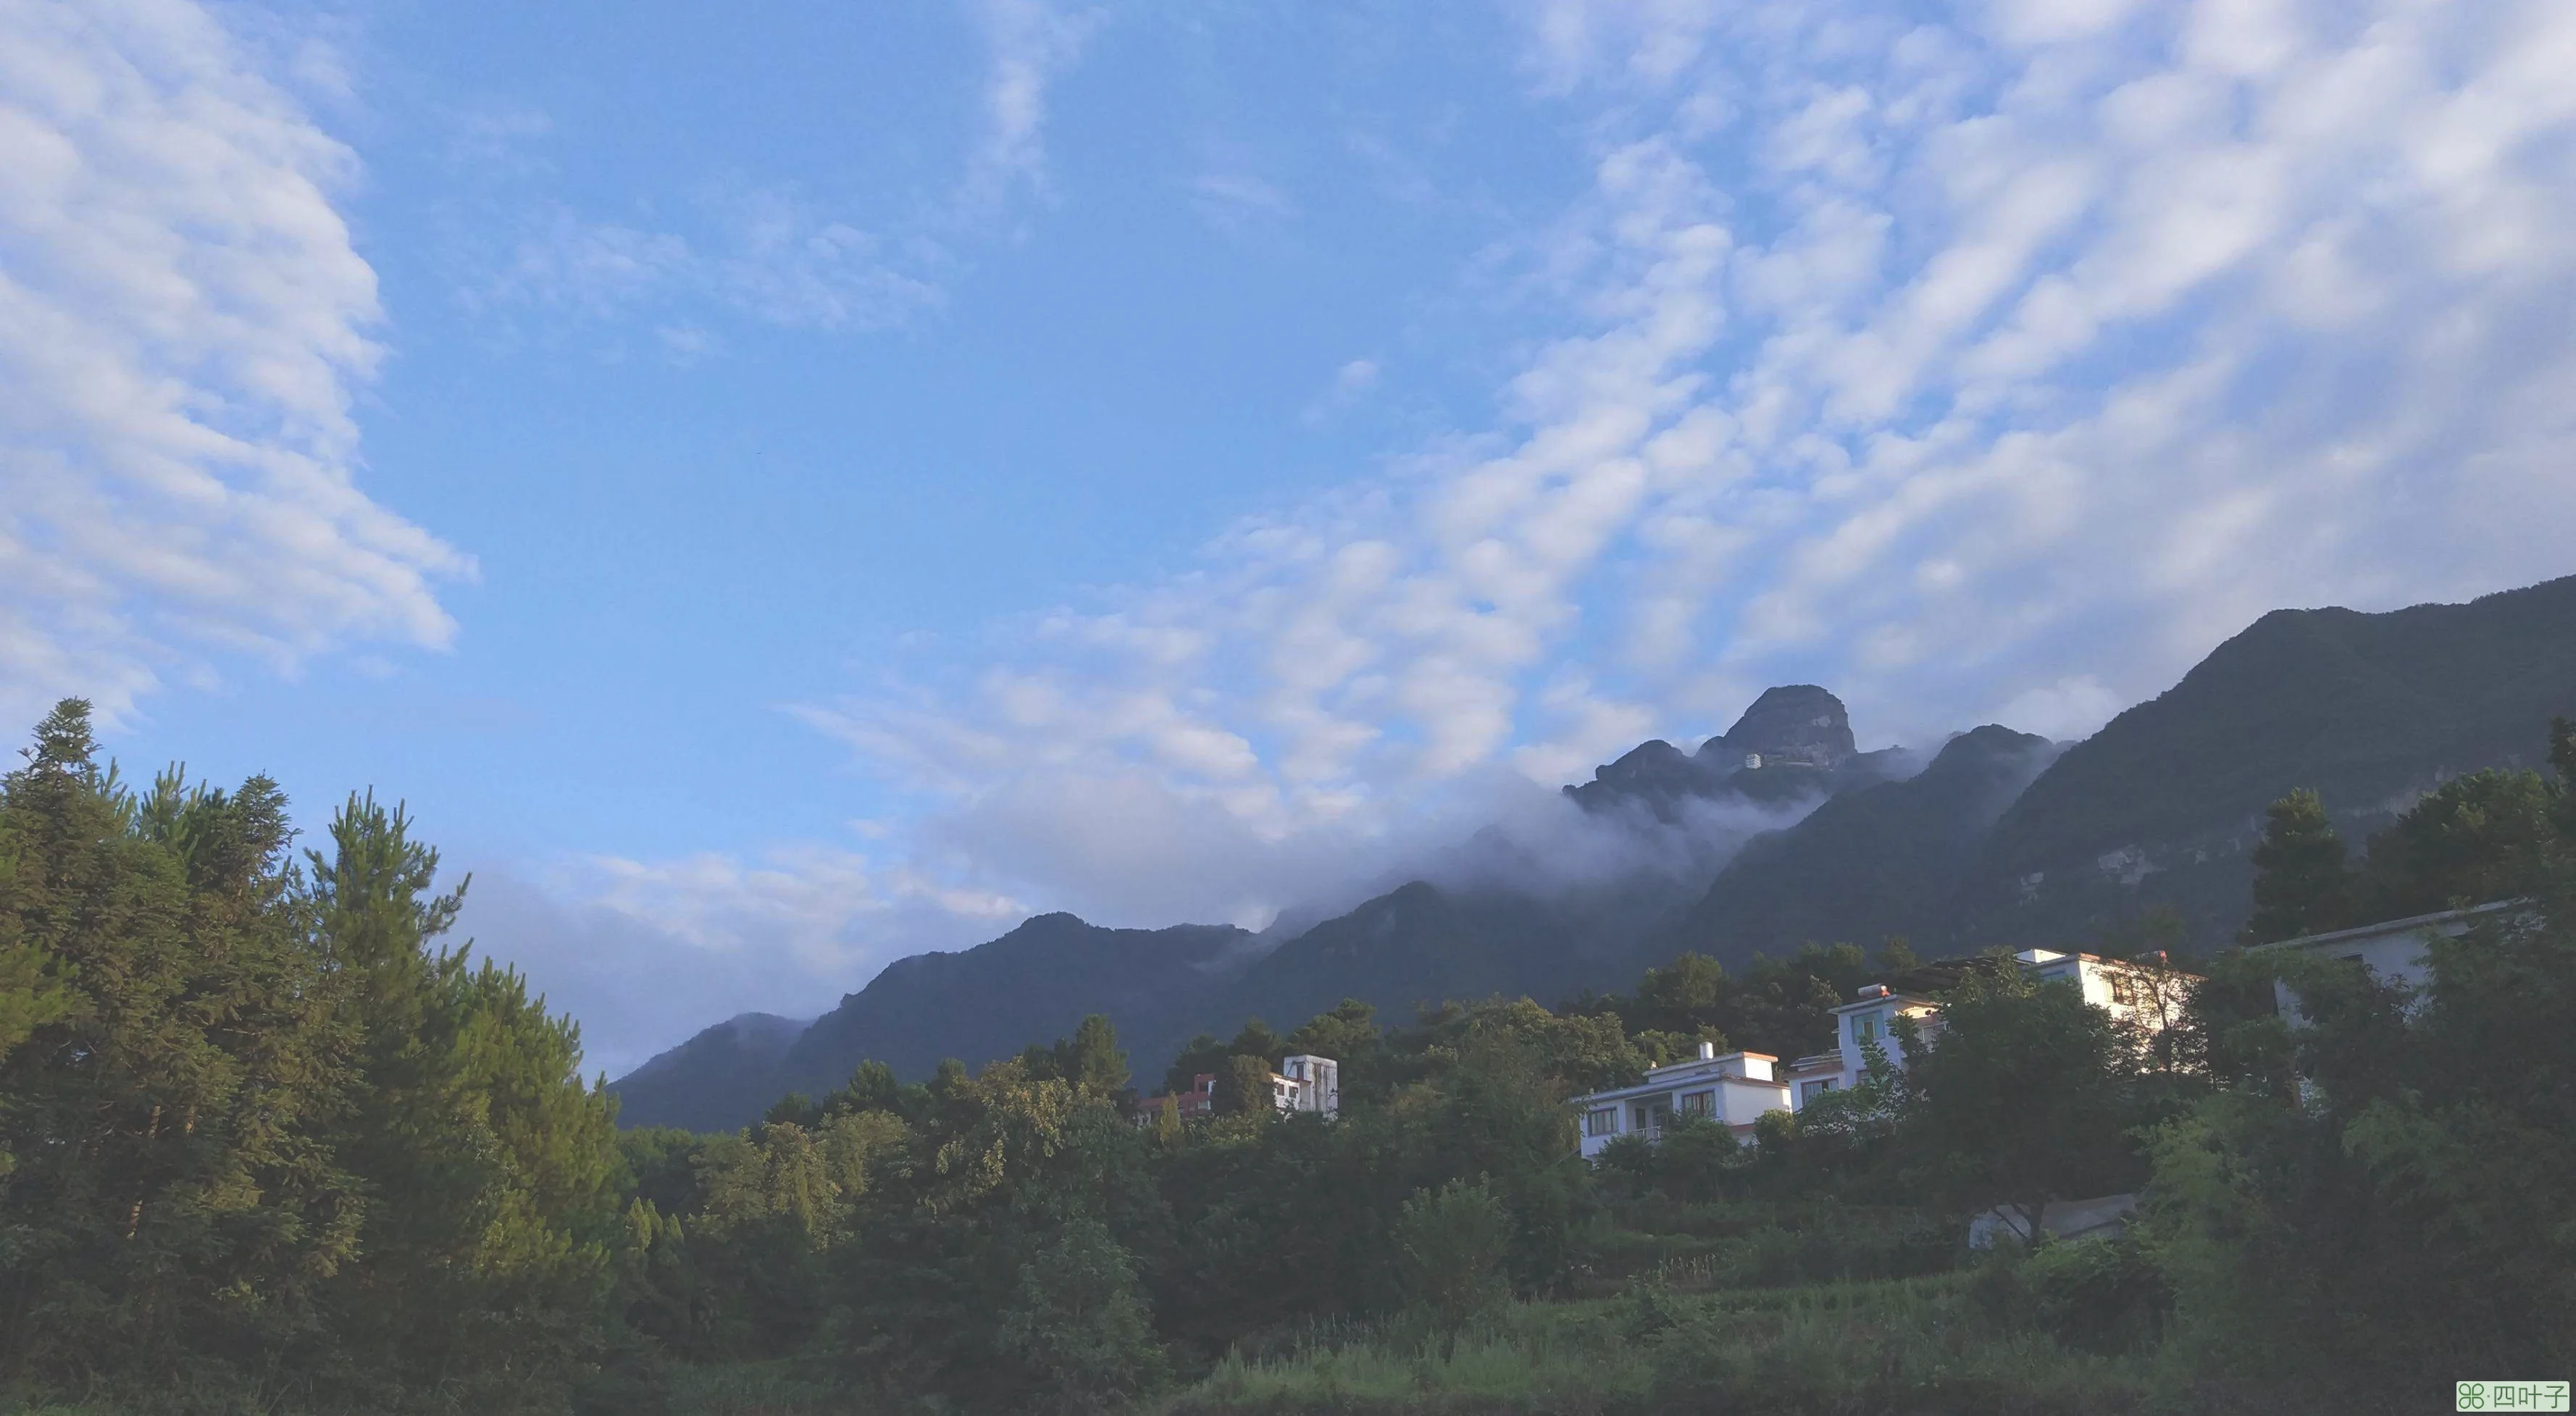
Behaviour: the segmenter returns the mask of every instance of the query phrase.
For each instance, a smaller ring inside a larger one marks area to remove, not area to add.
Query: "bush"
[[[2001,1244],[1979,1267],[1973,1287],[1982,1306],[2002,1321],[2037,1328],[2073,1350],[2105,1354],[2140,1351],[2152,1346],[2160,1336],[2174,1297],[2165,1275],[2139,1243],[2125,1237],[2048,1243],[2029,1251],[2010,1241]]]
[[[1508,1296],[1501,1269],[1511,1238],[1510,1215],[1482,1179],[1473,1185],[1455,1180],[1435,1191],[1421,1190],[1404,1203],[1394,1233],[1402,1282],[1409,1308],[1427,1320],[1444,1339],[1451,1339],[1469,1320],[1500,1305]]]

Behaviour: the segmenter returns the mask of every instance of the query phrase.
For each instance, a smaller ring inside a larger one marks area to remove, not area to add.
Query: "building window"
[[[1655,1102],[1638,1104],[1633,1109],[1633,1130],[1644,1132],[1659,1132],[1665,1124],[1670,1114],[1668,1103],[1658,1098]]]
[[[1584,1119],[1584,1134],[1589,1137],[1607,1136],[1615,1133],[1617,1114],[1615,1108],[1604,1108],[1586,1112]]]
[[[1818,1079],[1802,1082],[1800,1092],[1800,1100],[1802,1105],[1834,1089],[1834,1082],[1830,1079]]]
[[[1852,1031],[1855,1044],[1877,1041],[1880,1037],[1881,1014],[1873,1012],[1853,1016]]]
[[[2113,1003],[2120,1005],[2133,1005],[2139,1002],[2137,983],[2125,975],[2114,973],[2110,979],[2110,995]]]
[[[1685,1116],[1707,1118],[1714,1115],[1714,1092],[1696,1092],[1680,1097],[1679,1112]]]

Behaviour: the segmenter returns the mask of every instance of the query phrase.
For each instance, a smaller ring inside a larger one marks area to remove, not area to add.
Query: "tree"
[[[2341,928],[2354,922],[2354,881],[2347,863],[2347,850],[2315,790],[2300,787],[2269,806],[2264,837],[2251,854],[2256,874],[2253,890],[2254,910],[2243,930],[2244,943],[2265,943]]]
[[[2484,921],[2464,937],[2430,942],[2431,988],[2416,996],[2328,960],[2294,964],[2303,1025],[2283,1036],[2302,1084],[2294,1095],[2245,1088],[2221,1092],[2156,1132],[2149,1239],[2176,1289],[2175,1355],[2201,1388],[2249,1407],[2296,1398],[2320,1409],[2380,1409],[2393,1393],[2430,1392],[2468,1368],[2564,1368],[2576,1360],[2576,1098],[2576,1041],[2561,1021],[2576,1003],[2576,913],[2561,895],[2534,917]]]
[[[413,838],[407,812],[353,794],[330,822],[331,853],[308,852],[316,941],[362,1032],[355,1105],[333,1143],[373,1196],[359,1237],[366,1259],[336,1275],[333,1303],[340,1340],[372,1367],[375,1379],[427,1383],[488,1379],[524,1395],[531,1372],[561,1373],[597,1352],[612,1274],[611,1249],[625,1230],[612,1097],[581,1079],[578,1026],[549,1012],[519,974],[438,944],[461,908],[463,889],[434,894],[439,853]]]
[[[1227,1057],[1218,1071],[1213,1103],[1215,1112],[1220,1116],[1249,1115],[1266,1118],[1275,1111],[1276,1104],[1270,1060],[1257,1056],[1234,1055]]]
[[[1501,1273],[1512,1235],[1511,1218],[1503,1202],[1483,1180],[1454,1179],[1436,1189],[1422,1189],[1405,1201],[1394,1229],[1397,1260],[1407,1304],[1425,1319],[1443,1342],[1445,1357],[1464,1324],[1500,1305],[1510,1295]]]
[[[1019,1408],[1069,1413],[1121,1410],[1161,1381],[1166,1367],[1148,1308],[1139,1291],[1134,1259],[1099,1219],[1086,1216],[1071,1219],[1040,1242],[1019,1272],[1010,1302],[999,1317],[998,1348],[1028,1370],[1030,1395]]]
[[[2530,894],[2544,885],[2568,850],[2558,828],[2564,786],[2535,772],[2486,770],[2453,779],[2425,797],[2370,842],[2365,867],[2367,909],[2372,919],[2391,919]]]
[[[1105,1015],[1094,1014],[1084,1017],[1071,1038],[1059,1040],[1051,1051],[1055,1072],[1086,1095],[1115,1096],[1126,1089],[1131,1076],[1125,1052],[1118,1047],[1115,1027]]]
[[[2048,1202],[2134,1188],[2140,1168],[2126,1133],[2141,1120],[2133,1087],[2137,1053],[2106,1012],[2087,1003],[2071,981],[2035,984],[2017,968],[2002,966],[1972,973],[1943,1000],[1938,1039],[1927,1042],[1912,1018],[1896,1025],[1907,1062],[1898,1137],[1930,1190],[1961,1210],[2001,1207],[2022,1233],[2035,1239]]]
[[[1630,1006],[1622,1014],[1629,1029],[1695,1034],[1703,1027],[1718,1028],[1732,988],[1725,971],[1716,961],[1694,952],[1685,952],[1667,966],[1645,970]]]
[[[1337,1060],[1340,1090],[1346,1103],[1382,1098],[1385,1088],[1382,1029],[1377,1022],[1373,1006],[1361,1000],[1346,998],[1334,1008],[1310,1019],[1289,1036],[1285,1045],[1289,1052],[1323,1056]]]
[[[1287,1053],[1286,1042],[1262,1018],[1254,1017],[1247,1021],[1243,1028],[1228,1045],[1229,1054],[1261,1057],[1275,1064]]]
[[[2552,722],[2553,782],[2533,774],[2481,773],[2445,784],[2373,841],[2367,868],[2380,909],[2418,912],[2457,900],[2522,894],[2532,907],[2483,917],[2464,936],[2428,940],[2429,987],[2412,990],[2335,960],[2249,955],[2226,961],[2194,1003],[2222,1089],[2156,1131],[2149,1240],[2176,1293],[2172,1356],[2197,1390],[2246,1408],[2297,1401],[2323,1409],[2383,1409],[2398,1393],[2428,1393],[2470,1368],[2563,1369],[2576,1361],[2576,1087],[2576,1037],[2563,1023],[2576,1004],[2576,815],[2568,810],[2567,775],[2576,769],[2576,731]],[[2296,1028],[2258,1007],[2274,975],[2292,986],[2301,1004]]]
[[[339,989],[317,966],[285,853],[291,834],[275,783],[254,776],[234,792],[187,786],[175,767],[138,797],[97,765],[87,703],[65,699],[40,724],[25,767],[0,780],[0,959],[14,974],[5,1013],[15,1047],[0,1054],[0,1153],[19,1162],[0,1176],[0,1377],[257,1390],[262,1368],[312,1329],[320,1287],[355,1257],[363,1197],[323,1140],[347,1103],[353,1040],[338,1011]]]
[[[1187,1041],[1166,1070],[1162,1089],[1164,1094],[1171,1095],[1190,1091],[1197,1076],[1215,1074],[1221,1069],[1229,1053],[1225,1045],[1209,1033],[1201,1032]]]

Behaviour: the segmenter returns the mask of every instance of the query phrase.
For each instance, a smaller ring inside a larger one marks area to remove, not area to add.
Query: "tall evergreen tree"
[[[51,999],[11,1005],[25,1035],[0,1060],[0,1148],[19,1161],[0,1182],[0,1375],[39,1379],[243,1387],[262,1383],[258,1371],[306,1341],[317,1287],[355,1257],[362,1202],[326,1144],[327,1128],[347,1107],[353,1039],[337,1009],[334,982],[314,966],[286,858],[285,801],[272,782],[254,777],[235,793],[185,787],[175,769],[139,798],[97,765],[87,703],[67,699],[43,721],[25,767],[0,782],[0,944],[35,966]]]
[[[595,1347],[621,1215],[612,1098],[580,1079],[578,1027],[547,1012],[519,975],[435,942],[454,924],[464,889],[433,894],[439,854],[411,837],[407,814],[364,796],[352,796],[331,823],[332,854],[309,853],[318,936],[364,1030],[359,1106],[340,1137],[342,1152],[375,1197],[362,1237],[367,1261],[346,1275],[338,1307],[353,1353],[379,1353],[409,1382],[454,1382],[463,1376],[561,1369]]]
[[[2265,943],[2338,928],[2354,923],[2354,884],[2345,847],[2316,791],[2300,787],[2268,807],[2265,836],[2251,854],[2256,873],[2253,889],[2254,910],[2244,929],[2244,943]]]

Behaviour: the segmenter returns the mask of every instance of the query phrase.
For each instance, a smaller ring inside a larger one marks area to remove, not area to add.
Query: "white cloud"
[[[1007,215],[1015,200],[1046,198],[1050,192],[1044,137],[1051,84],[1072,67],[1104,16],[1099,9],[1058,7],[1043,0],[976,0],[972,10],[988,44],[989,64],[983,95],[983,131],[975,146],[959,194],[959,208],[970,221],[990,221]]]
[[[828,846],[780,848],[751,859],[716,852],[652,864],[609,856],[581,860],[537,879],[504,863],[478,865],[457,930],[483,954],[519,967],[554,1008],[584,1021],[586,1066],[616,1076],[719,1019],[748,1011],[815,1017],[896,957],[926,949],[965,947],[1000,934],[1027,912],[1009,897],[933,882],[909,867],[882,867],[860,854]]]
[[[0,8],[0,280],[0,711],[23,721],[52,695],[84,692],[115,715],[170,676],[206,677],[225,653],[246,653],[280,668],[344,642],[372,639],[441,648],[455,632],[433,586],[474,572],[470,559],[365,496],[352,401],[380,362],[376,281],[331,202],[357,165],[203,8],[177,0],[74,4],[17,0]]]
[[[478,311],[547,310],[603,320],[642,313],[668,350],[688,359],[722,348],[702,327],[730,316],[787,328],[862,332],[895,326],[940,303],[969,239],[1009,233],[1024,210],[1053,198],[1045,142],[1050,87],[1074,66],[1105,14],[1032,0],[977,0],[970,12],[987,50],[977,120],[953,188],[873,223],[850,214],[851,201],[821,199],[790,183],[756,183],[735,174],[696,179],[674,200],[644,203],[663,215],[641,223],[608,218],[515,186],[551,172],[536,146],[556,129],[543,111],[496,100],[460,108],[447,116],[449,163],[479,179],[483,188],[447,213],[461,303]],[[1242,214],[1265,201],[1262,191],[1217,181],[1200,198]]]
[[[1189,183],[1190,206],[1204,223],[1222,236],[1252,249],[1277,252],[1289,249],[1288,231],[1302,212],[1297,202],[1284,190],[1250,170],[1242,154],[1233,153],[1220,165],[1198,175]]]
[[[893,326],[943,298],[933,274],[945,258],[926,246],[898,254],[883,238],[832,217],[791,190],[726,184],[702,192],[695,206],[701,218],[697,237],[586,219],[560,203],[541,204],[527,215],[509,255],[465,294],[476,308],[549,307],[604,319],[638,309],[724,312],[791,329],[864,330]],[[692,357],[712,351],[717,343],[685,316],[676,316],[657,331],[671,350]]]
[[[1645,735],[1714,732],[1767,682],[1823,681],[1848,697],[1865,734],[1922,741],[1983,720],[2072,735],[2167,684],[2220,639],[2277,605],[2387,606],[2476,593],[2576,570],[2576,322],[2576,12],[2553,2],[1967,6],[1930,25],[1910,6],[1566,4],[1530,8],[1530,71],[1593,149],[1592,187],[1521,252],[1531,286],[1561,296],[1562,332],[1529,347],[1492,430],[1426,447],[1390,474],[1218,536],[1197,568],[1033,620],[999,663],[907,695],[808,713],[953,807],[930,827],[951,859],[1049,900],[1119,880],[1136,908],[1178,908],[1188,880],[1201,915],[1268,904],[1329,861],[1386,852],[1501,763],[1561,778]],[[1138,861],[1102,857],[1131,828]]]
[[[1382,374],[1381,365],[1373,358],[1356,358],[1341,364],[1322,391],[1309,401],[1301,417],[1310,427],[1326,423],[1363,400],[1376,389]]]

